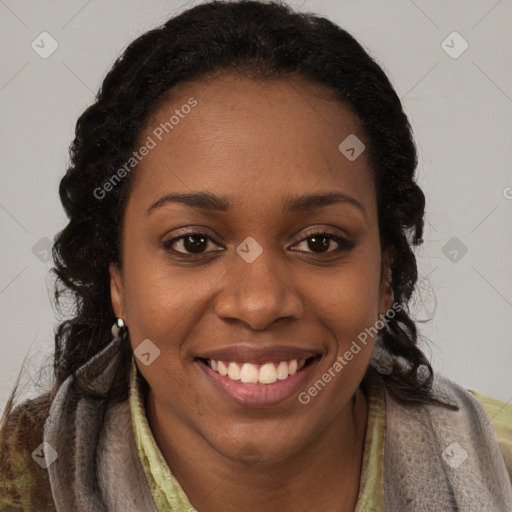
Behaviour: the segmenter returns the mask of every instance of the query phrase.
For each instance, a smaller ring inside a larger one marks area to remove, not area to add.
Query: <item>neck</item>
[[[215,450],[195,431],[189,429],[156,403],[152,391],[148,389],[146,397],[146,409],[149,423],[156,441],[171,471],[196,509],[200,511],[219,512],[229,510],[250,510],[254,512],[273,510],[291,511],[297,509],[344,512],[353,512],[357,501],[362,463],[367,417],[367,402],[360,388],[331,424],[316,436],[313,441],[291,456],[273,463],[256,463],[248,465],[227,458]]]

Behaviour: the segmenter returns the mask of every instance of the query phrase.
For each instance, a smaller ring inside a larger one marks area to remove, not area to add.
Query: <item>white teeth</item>
[[[277,368],[277,379],[282,380],[286,379],[288,376],[288,365],[285,361],[281,361],[283,362],[280,362]]]
[[[244,363],[241,369],[240,374],[240,380],[244,383],[257,383],[259,375],[257,367],[253,364],[249,363]]]
[[[277,374],[276,369],[274,363],[266,363],[261,366],[259,373],[259,382],[263,384],[270,384],[276,382],[277,378]]]
[[[293,375],[305,366],[306,360],[304,359],[298,360],[294,359],[290,361],[282,361],[278,363],[270,362],[261,365],[257,365],[250,363],[225,362],[221,361],[209,360],[209,364],[212,369],[222,375],[230,378],[231,380],[240,381],[247,384],[270,384],[274,383],[278,380],[284,380]]]
[[[240,367],[237,363],[231,362],[230,361],[228,368],[228,377],[233,380],[240,380]]]
[[[226,365],[221,361],[218,361],[218,372],[223,376],[227,376],[228,374],[228,369]],[[213,361],[214,360],[210,361],[213,362]],[[213,365],[212,368],[213,370]]]

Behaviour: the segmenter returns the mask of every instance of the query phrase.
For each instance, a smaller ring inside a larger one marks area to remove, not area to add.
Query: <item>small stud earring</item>
[[[116,318],[116,320],[113,325],[111,329],[112,334],[114,338],[117,338],[121,336],[125,328],[125,324],[122,318]]]

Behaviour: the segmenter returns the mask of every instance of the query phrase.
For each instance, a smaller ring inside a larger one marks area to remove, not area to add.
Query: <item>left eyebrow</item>
[[[349,204],[359,209],[365,215],[365,210],[361,203],[351,196],[340,192],[323,192],[325,193],[305,194],[296,197],[288,198],[285,202],[283,211],[287,213],[302,213],[313,209],[325,207],[335,204]],[[180,203],[193,208],[197,208],[205,210],[225,212],[232,208],[232,204],[226,196],[218,196],[204,192],[180,194],[168,194],[162,197],[150,206],[146,213],[147,216],[155,210],[169,203]]]
[[[343,203],[354,206],[360,210],[365,216],[365,210],[361,203],[351,196],[340,192],[323,192],[325,193],[310,194],[306,194],[296,197],[287,199],[285,202],[284,211],[291,213],[299,213],[306,212],[312,209],[330,206],[334,204]]]

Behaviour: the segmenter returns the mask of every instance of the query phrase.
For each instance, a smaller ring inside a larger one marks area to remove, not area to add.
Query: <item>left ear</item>
[[[110,279],[111,301],[114,312],[117,317],[123,319],[126,323],[124,297],[124,290],[123,281],[120,268],[118,264],[111,263],[109,267]]]
[[[391,308],[393,301],[392,276],[392,272],[391,268],[394,260],[394,249],[388,247],[382,251],[381,266],[381,272],[379,288],[379,311],[378,309],[379,316],[384,314]]]

